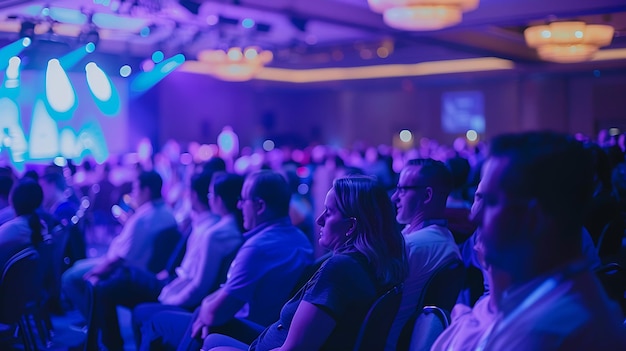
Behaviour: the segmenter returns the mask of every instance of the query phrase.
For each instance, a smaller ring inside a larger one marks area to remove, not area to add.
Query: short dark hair
[[[50,172],[52,173],[46,173],[41,177],[41,181],[43,181],[50,184],[54,184],[55,188],[59,190],[64,190],[67,188],[67,184],[64,175],[60,173],[54,172]]]
[[[192,175],[190,183],[190,187],[193,192],[193,196],[195,196],[198,198],[199,202],[208,207],[210,207],[208,201],[208,191],[211,180],[213,176],[213,173],[206,172],[203,172]]]
[[[162,188],[163,182],[162,178],[158,172],[154,171],[142,171],[138,178],[139,184],[139,188],[142,189],[147,187],[150,191],[150,196],[152,200],[162,199]]]
[[[285,178],[280,174],[276,172],[268,170],[261,170],[252,173],[248,176],[253,182],[249,196],[263,200],[268,208],[279,216],[287,216],[289,213],[289,207],[291,198],[291,194],[289,186]]]
[[[236,174],[224,172],[216,172],[213,177],[212,184],[215,195],[221,198],[227,210],[232,213],[238,211],[237,203],[241,192],[244,180],[242,176]]]
[[[212,182],[214,196],[218,196],[222,201],[225,207],[229,213],[233,214],[240,230],[244,231],[243,222],[243,218],[241,210],[238,207],[238,202],[244,182],[244,178],[241,176],[236,174],[224,172],[216,172],[213,177]]]
[[[43,198],[43,192],[41,186],[35,181],[29,178],[24,178],[19,181],[11,193],[11,202],[15,211],[18,216],[31,214],[35,213],[36,209],[42,204]]]
[[[220,171],[225,171],[226,169],[226,165],[225,160],[219,157],[212,157],[212,158],[202,165],[202,168],[203,172],[207,172],[214,173]]]
[[[554,132],[525,132],[527,133],[501,135],[493,139],[490,148],[490,157],[505,157],[509,162],[501,180],[501,186],[508,193],[525,198],[536,199],[543,209],[561,225],[567,230],[575,230],[583,225],[588,205],[591,201],[593,190],[593,169],[589,154],[585,151],[582,143],[567,135]]]
[[[453,182],[453,178],[451,172],[443,162],[429,158],[423,159],[413,159],[408,161],[405,167],[414,166],[420,166],[420,171],[419,173],[420,177],[424,177],[429,184],[428,185],[436,189],[443,197],[447,197],[452,190]]]
[[[450,171],[452,178],[452,183],[453,189],[458,189],[463,187],[467,183],[471,168],[468,160],[462,157],[457,156],[446,160],[445,165]]]
[[[3,198],[8,199],[12,188],[14,183],[14,181],[13,177],[6,175],[0,175],[0,198]]]

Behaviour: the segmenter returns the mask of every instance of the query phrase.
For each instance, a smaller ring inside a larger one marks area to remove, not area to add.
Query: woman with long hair
[[[320,225],[319,244],[330,250],[333,254],[282,309],[279,320],[264,330],[258,338],[249,346],[220,335],[210,335],[205,341],[204,350],[220,346],[229,346],[234,350],[351,350],[354,346],[359,330],[369,309],[378,296],[404,280],[407,270],[403,238],[396,225],[393,206],[384,188],[373,178],[362,176],[353,176],[335,180],[325,199],[325,209],[316,221]],[[230,348],[220,347],[219,350],[226,350]]]

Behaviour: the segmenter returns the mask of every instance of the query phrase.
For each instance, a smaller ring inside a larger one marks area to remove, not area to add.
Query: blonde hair
[[[336,195],[338,209],[343,216],[356,219],[356,226],[355,235],[351,235],[346,244],[340,251],[357,251],[364,255],[374,270],[376,278],[384,286],[395,285],[404,281],[408,270],[403,237],[396,223],[393,205],[383,186],[375,178],[364,176],[350,176],[343,178],[338,178],[333,183],[333,189]]]

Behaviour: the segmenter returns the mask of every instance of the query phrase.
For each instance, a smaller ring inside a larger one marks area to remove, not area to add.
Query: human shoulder
[[[296,227],[292,225],[272,225],[263,229],[246,239],[246,246],[255,246],[274,247],[283,249],[287,249],[290,247],[298,247],[305,244],[310,246],[304,233]]]
[[[18,231],[23,228],[28,228],[28,222],[26,218],[22,216],[18,216],[6,222],[0,226],[0,231],[3,232],[11,232]]]
[[[221,220],[216,223],[208,228],[206,232],[206,235],[210,241],[215,241],[230,240],[234,238],[244,240],[241,232],[237,225],[234,221],[227,221]]]
[[[405,243],[409,246],[415,246],[432,244],[445,243],[454,243],[454,238],[452,234],[448,228],[444,226],[435,225],[431,225],[411,232],[405,235]]]
[[[20,216],[10,220],[6,222],[0,226],[0,243],[6,243],[15,242],[26,243],[30,242],[30,228],[27,221],[25,217]]]
[[[337,279],[345,279],[350,280],[359,277],[368,272],[367,261],[363,255],[350,253],[351,254],[337,253],[328,258],[320,268],[320,274],[329,277]]]

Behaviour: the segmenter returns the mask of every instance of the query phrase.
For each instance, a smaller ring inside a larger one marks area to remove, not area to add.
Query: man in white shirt
[[[96,309],[92,312],[100,317],[92,317],[103,330],[103,341],[109,350],[123,349],[123,342],[117,323],[116,304],[132,305],[144,301],[156,299],[161,287],[155,275],[155,267],[150,267],[157,260],[167,261],[168,257],[158,258],[154,257],[159,234],[167,230],[176,228],[177,224],[172,212],[161,198],[162,179],[159,174],[153,171],[143,171],[134,183],[132,196],[138,207],[125,224],[120,234],[113,239],[106,254],[102,257],[85,259],[77,262],[62,275],[63,288],[68,297],[86,318],[91,315],[87,300],[89,293],[86,284],[91,284],[97,292],[96,299],[92,304]],[[135,294],[130,293],[131,289],[124,289],[124,285],[131,284],[142,285],[142,289],[132,289]]]
[[[9,203],[9,195],[13,186],[14,180],[12,176],[2,174],[0,177],[0,225],[1,225],[16,217],[15,211]]]
[[[409,265],[409,274],[405,281],[401,305],[389,333],[386,350],[396,350],[396,345],[401,332],[410,316],[416,309],[426,283],[431,277],[434,271],[442,265],[460,257],[458,248],[444,218],[447,198],[452,187],[452,177],[449,170],[442,162],[431,159],[410,160],[401,172],[396,190],[392,196],[392,200],[397,206],[397,221],[405,226],[403,231]]]

